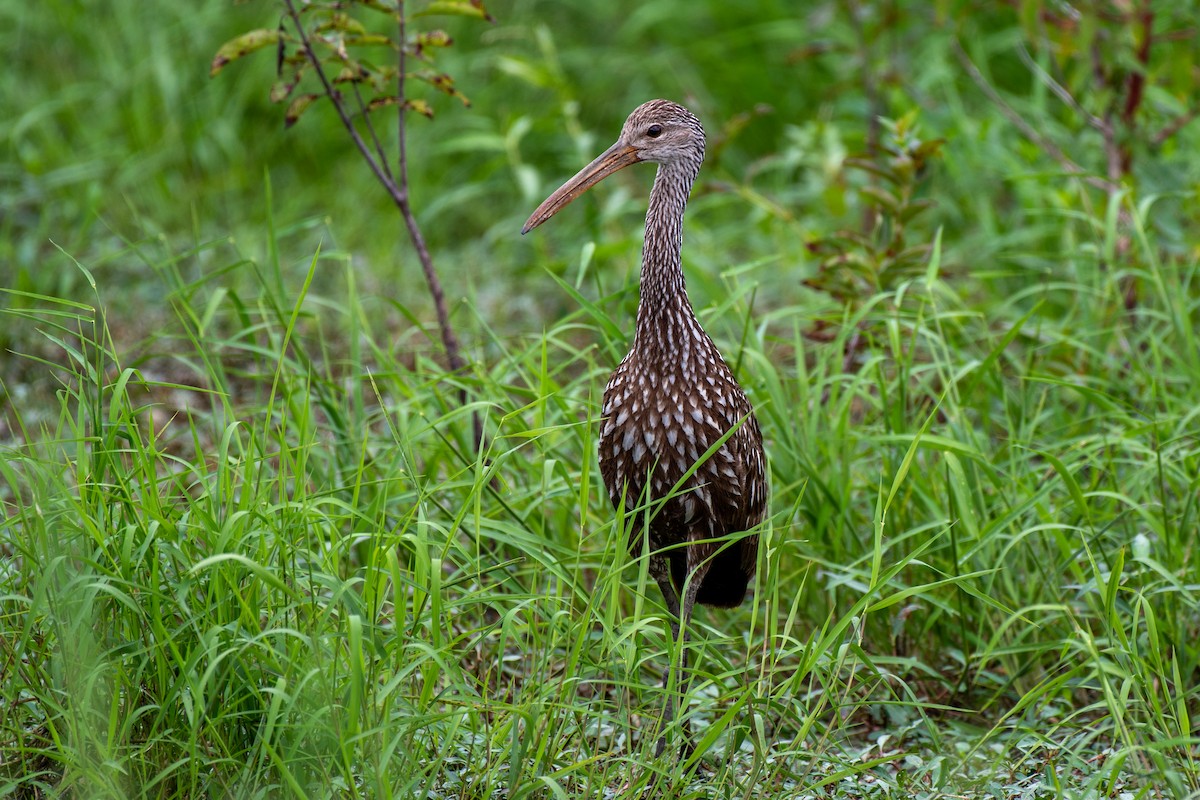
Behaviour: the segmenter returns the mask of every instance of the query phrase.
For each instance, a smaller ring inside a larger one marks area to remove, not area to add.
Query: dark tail
[[[754,573],[753,566],[746,568],[743,547],[735,544],[721,550],[712,560],[709,568],[697,593],[697,602],[704,605],[727,608],[735,607],[741,604],[744,600],[749,582]],[[678,591],[682,593],[686,577],[686,560],[681,552],[679,557],[672,557],[671,562],[672,579]]]

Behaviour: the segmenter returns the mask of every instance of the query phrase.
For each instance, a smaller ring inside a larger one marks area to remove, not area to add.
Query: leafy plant
[[[932,246],[928,241],[910,245],[907,234],[910,222],[933,206],[933,200],[915,197],[931,160],[939,157],[943,139],[922,139],[914,111],[897,120],[883,119],[881,123],[886,134],[875,152],[845,159],[843,167],[867,175],[869,180],[857,190],[865,209],[863,232],[845,229],[809,243],[809,251],[820,257],[817,276],[805,281],[806,285],[827,293],[854,309],[866,298],[878,293],[895,291],[901,281],[910,279],[926,269]]]
[[[459,340],[450,321],[443,286],[414,213],[409,184],[406,115],[411,111],[432,119],[434,112],[429,100],[409,97],[408,82],[419,81],[446,95],[468,103],[450,75],[435,68],[435,51],[451,46],[454,40],[442,29],[411,30],[408,18],[453,15],[492,21],[481,0],[432,0],[418,4],[414,12],[404,0],[335,0],[325,1],[281,0],[285,15],[277,29],[259,29],[244,33],[222,45],[212,60],[209,76],[217,76],[230,62],[274,45],[279,79],[269,91],[272,102],[288,102],[284,123],[292,127],[316,100],[325,99],[332,105],[357,150],[401,213],[435,307],[438,325],[450,372],[457,373],[466,367]],[[394,167],[372,115],[386,109],[395,110],[396,129]],[[472,412],[475,446],[482,444],[483,428],[478,412]],[[380,50],[394,54],[395,64],[378,63],[371,55]],[[370,17],[386,20],[388,27],[381,30]],[[466,403],[466,388],[459,388],[460,403]],[[424,68],[410,69],[414,60]]]
[[[464,286],[474,317],[454,310],[456,330],[488,359],[466,384],[500,412],[482,454],[467,453],[467,413],[445,389],[466,382],[418,327],[434,310],[393,290],[402,279],[364,199],[388,201],[367,168],[319,181],[311,173],[351,149],[310,63],[289,96],[268,103],[279,38],[214,82],[194,68],[239,33],[285,21],[287,57],[300,47],[285,6],[210,0],[159,4],[109,0],[105,15],[62,14],[63,3],[0,4],[1,94],[10,124],[0,130],[0,797],[194,798],[199,797],[477,798],[642,797],[1184,798],[1200,792],[1200,585],[1195,534],[1200,524],[1200,259],[1197,250],[1200,125],[1184,125],[1157,147],[1151,137],[1186,113],[1195,62],[1185,20],[1197,3],[1156,4],[1148,67],[1133,58],[1139,3],[732,3],[715,0],[533,0],[505,5],[503,27],[421,13],[434,5],[408,2],[408,31],[487,32],[487,47],[427,47],[434,66],[408,52],[411,71],[450,71],[472,108],[414,76],[405,97],[427,102],[436,119],[407,108],[411,193],[442,280]],[[516,233],[541,185],[572,173],[640,100],[675,96],[701,112],[714,146],[686,223],[688,285],[706,328],[734,353],[771,448],[772,508],[752,603],[702,614],[704,658],[689,707],[712,772],[653,759],[653,731],[669,625],[641,563],[628,559],[595,468],[596,407],[632,313],[646,174],[628,174],[555,235],[532,242]],[[914,174],[910,202],[936,204],[902,222],[903,249],[935,243],[923,262],[883,269],[897,217],[867,187],[904,200],[899,184],[845,162],[846,151],[891,170],[891,133],[871,120],[904,118],[919,108],[919,137],[947,140]],[[1021,59],[1017,45],[1098,118],[1137,73],[1146,76],[1129,171],[1110,195],[1103,138]],[[396,101],[359,111],[394,88],[334,82],[369,148],[368,118],[395,159]],[[369,35],[395,34],[393,16],[346,3]],[[1093,73],[1080,16],[1094,16],[1106,83]],[[395,66],[394,48],[347,44],[351,59]],[[820,258],[829,290],[797,291],[796,275]],[[1074,173],[1021,131],[1007,110],[1072,158]],[[318,94],[285,135],[286,108],[303,93]],[[1004,106],[997,104],[956,55],[959,45]],[[1139,287],[1135,314],[1123,304],[1125,280]],[[312,36],[320,12],[296,5]],[[874,267],[831,263],[841,254]]]

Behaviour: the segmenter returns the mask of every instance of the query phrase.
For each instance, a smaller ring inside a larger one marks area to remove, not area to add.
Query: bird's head
[[[521,233],[526,233],[541,224],[602,179],[632,164],[645,161],[671,166],[682,166],[694,177],[704,159],[705,133],[698,119],[684,107],[666,100],[651,100],[641,105],[629,115],[616,142],[553,193],[537,208],[524,225]]]
[[[634,149],[637,154],[637,161],[648,161],[663,164],[681,162],[698,164],[703,160],[705,149],[705,133],[698,118],[681,105],[665,100],[652,100],[636,108],[625,121],[620,137],[614,147],[626,147]]]

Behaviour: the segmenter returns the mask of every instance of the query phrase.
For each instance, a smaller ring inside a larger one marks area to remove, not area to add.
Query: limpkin
[[[548,197],[526,221],[522,234],[538,226],[605,177],[639,161],[659,164],[649,199],[642,257],[640,295],[633,346],[612,375],[604,392],[599,447],[601,474],[614,507],[650,508],[648,570],[663,594],[680,654],[678,693],[686,698],[688,629],[695,603],[731,608],[742,603],[756,567],[758,536],[751,533],[730,543],[728,536],[754,528],[764,518],[767,490],[761,433],[748,399],[713,342],[699,324],[688,297],[681,263],[682,225],[687,200],[705,155],[705,133],[697,117],[678,104],[652,99],[629,115],[616,142]],[[635,556],[641,553],[643,534],[635,530],[628,543]],[[663,722],[670,723],[674,714],[674,696],[667,695]],[[690,727],[684,718],[684,751],[690,748]],[[666,744],[665,730],[656,747],[660,755]],[[664,685],[669,686],[670,666],[666,669]]]

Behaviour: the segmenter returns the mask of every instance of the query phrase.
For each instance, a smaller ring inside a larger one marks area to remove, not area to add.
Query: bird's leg
[[[679,651],[679,666],[677,690],[681,709],[688,692],[691,675],[688,671],[688,644],[691,639],[691,612],[696,606],[696,597],[708,569],[707,561],[693,568],[683,595],[683,608],[679,607],[678,598],[672,584],[671,593],[668,597],[665,588],[663,592],[669,609],[672,605],[678,614],[679,624],[671,626]],[[667,693],[665,710],[661,713],[664,730],[654,751],[654,756],[659,757],[667,748],[666,728],[674,719],[674,693]],[[691,740],[691,719],[685,716],[683,720],[683,744],[679,749],[679,758],[685,758],[695,747]],[[662,677],[662,687],[670,689],[671,664],[667,663],[666,673]],[[670,585],[670,575],[666,582]]]
[[[670,575],[670,562],[666,557],[658,554],[651,554],[648,569],[649,573],[655,580],[659,587],[671,618],[670,623],[672,641],[677,643],[679,638],[679,623],[680,611],[678,595]],[[665,694],[662,724],[664,728],[672,722],[674,715],[674,697]],[[668,691],[672,665],[672,659],[668,648],[668,663],[664,670],[662,682],[664,693]],[[655,756],[659,756],[664,751],[666,744],[665,732],[657,742]]]
[[[678,624],[680,612],[678,595],[671,579],[670,570],[670,563],[666,557],[656,554],[651,554],[648,569],[650,575],[656,582],[661,592],[668,611],[671,616],[671,626],[673,638],[678,638],[679,629]]]
[[[680,668],[678,686],[681,708],[686,699],[692,673],[688,670],[688,646],[691,636],[691,620],[698,591],[708,569],[708,561],[698,565],[692,570],[684,592],[680,617],[680,625],[682,632],[680,644]],[[683,729],[683,741],[679,756],[684,759],[694,748],[692,737],[690,717],[683,715],[682,725]]]

